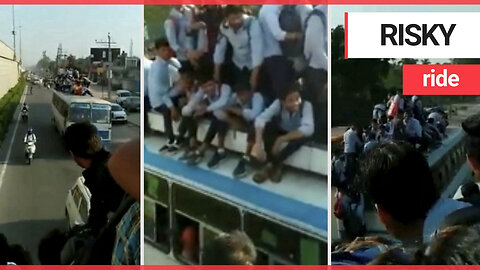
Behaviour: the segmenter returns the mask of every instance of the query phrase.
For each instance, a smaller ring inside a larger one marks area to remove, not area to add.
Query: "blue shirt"
[[[112,265],[140,265],[140,206],[138,202],[135,202],[130,208],[117,226],[117,233],[112,260]]]

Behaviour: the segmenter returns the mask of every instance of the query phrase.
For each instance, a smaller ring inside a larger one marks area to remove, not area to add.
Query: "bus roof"
[[[93,103],[100,104],[111,105],[111,103],[105,100],[98,98],[87,96],[81,96],[63,93],[53,90],[54,94],[58,95],[59,97],[69,104],[72,103]]]
[[[164,138],[145,138],[144,156],[145,168],[148,172],[160,174],[178,183],[192,187],[201,192],[224,200],[253,212],[259,213],[292,228],[326,240],[328,236],[328,184],[326,176],[294,170],[286,172],[281,183],[269,183],[257,184],[248,178],[240,180],[231,178],[231,174],[238,160],[234,159],[225,160],[217,170],[210,170],[207,166],[191,167],[173,157],[158,154],[158,148],[164,144]]]

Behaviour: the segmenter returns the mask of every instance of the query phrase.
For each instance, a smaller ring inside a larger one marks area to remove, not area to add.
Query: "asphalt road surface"
[[[5,234],[10,244],[19,244],[25,247],[31,254],[34,263],[38,263],[38,245],[41,239],[50,231],[56,228],[63,229],[67,228],[67,221],[65,215],[65,202],[67,193],[80,175],[82,170],[74,162],[66,150],[62,139],[55,129],[51,121],[52,116],[51,105],[51,90],[35,85],[32,95],[26,95],[26,101],[30,108],[28,124],[18,120],[18,108],[7,135],[0,149],[0,233]],[[140,135],[139,127],[131,124],[114,125],[112,132],[112,152],[122,143]],[[23,139],[28,127],[32,127],[37,137],[37,146],[36,155],[31,166],[25,163]]]

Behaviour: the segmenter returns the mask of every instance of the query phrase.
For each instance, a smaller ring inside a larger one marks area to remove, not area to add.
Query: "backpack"
[[[290,32],[303,33],[302,23],[301,16],[297,13],[296,9],[296,5],[284,5],[281,11],[279,16],[279,20],[280,28],[286,32]],[[303,56],[304,38],[293,42],[281,41],[280,45],[283,55],[288,58],[292,58],[296,57]]]

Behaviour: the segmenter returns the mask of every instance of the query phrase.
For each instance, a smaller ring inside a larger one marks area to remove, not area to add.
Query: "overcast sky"
[[[90,53],[90,47],[98,46],[94,41],[107,41],[108,32],[111,33],[112,41],[117,42],[116,46],[129,53],[131,39],[133,43],[133,54],[140,57],[143,52],[142,46],[143,38],[143,6],[123,6],[117,5],[103,6],[97,5],[87,6],[75,5],[65,6],[43,5],[39,6],[25,5],[16,5],[15,10],[15,21],[17,32],[17,54],[20,54],[19,45],[20,41],[19,26],[21,26],[21,39],[23,64],[27,66],[35,65],[41,57],[43,50],[47,51],[47,55],[53,60],[56,56],[58,45],[62,43],[63,50],[78,57],[87,57]],[[13,48],[12,25],[12,5],[0,5],[0,40]]]

